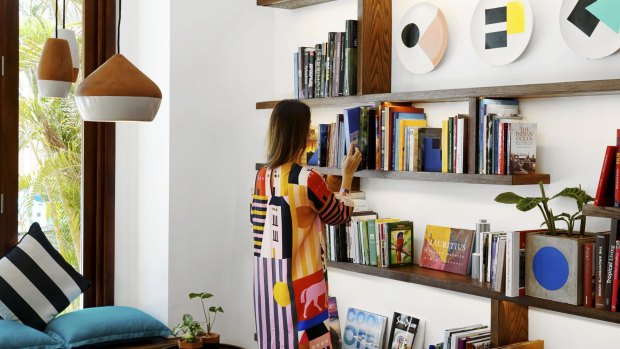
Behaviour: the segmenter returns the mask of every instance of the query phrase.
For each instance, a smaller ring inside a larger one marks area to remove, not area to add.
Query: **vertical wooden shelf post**
[[[528,340],[528,306],[517,304],[507,301],[495,300],[494,298],[491,305],[491,347],[497,347],[510,344],[522,342]]]
[[[391,92],[391,59],[392,37],[392,0],[358,0],[358,23],[357,80],[357,94],[361,95]]]

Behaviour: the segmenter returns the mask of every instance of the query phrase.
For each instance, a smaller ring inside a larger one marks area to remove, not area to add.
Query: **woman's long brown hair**
[[[299,160],[306,147],[306,142],[309,131],[311,118],[310,109],[306,104],[297,100],[283,100],[274,107],[272,112],[269,125],[268,142],[268,157],[267,164],[269,168],[275,168],[289,162],[295,162]]]

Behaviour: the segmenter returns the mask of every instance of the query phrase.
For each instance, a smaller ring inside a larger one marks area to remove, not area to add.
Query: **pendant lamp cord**
[[[55,38],[58,38],[58,0],[56,0],[55,3],[56,7],[55,5]]]
[[[66,7],[67,5],[66,0],[63,0],[63,19],[62,26],[64,30],[66,27]]]
[[[118,20],[117,37],[117,53],[120,54],[120,31],[121,25],[122,7],[122,0],[118,0],[119,2],[118,8],[119,8]]]

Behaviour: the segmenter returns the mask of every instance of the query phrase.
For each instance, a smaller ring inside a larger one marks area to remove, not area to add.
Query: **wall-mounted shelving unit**
[[[605,218],[620,219],[620,207],[609,207],[595,206],[590,204],[588,205],[584,205],[583,209],[583,213],[585,216],[600,217]]]
[[[518,175],[491,175],[426,172],[389,171],[367,170],[362,170],[355,173],[353,177],[362,178],[373,178],[403,180],[416,181],[447,182],[475,184],[506,185],[532,185],[537,184],[542,181],[544,185],[550,183],[550,174]],[[340,176],[343,169],[337,168],[309,166],[324,175],[331,175]],[[259,170],[264,164],[256,163],[256,170]]]

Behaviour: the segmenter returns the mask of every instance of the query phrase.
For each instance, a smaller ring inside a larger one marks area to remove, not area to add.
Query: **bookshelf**
[[[257,0],[257,6],[264,6],[277,8],[288,9],[295,9],[315,5],[327,2],[333,1],[335,0]]]
[[[494,301],[505,301],[523,306],[532,307],[604,321],[620,324],[620,313],[593,308],[562,303],[527,296],[517,297],[506,297],[503,293],[492,291],[488,283],[475,280],[467,276],[423,268],[417,265],[404,267],[386,268],[343,262],[328,262],[328,267],[336,269],[388,279],[411,283],[487,298]]]
[[[583,209],[583,213],[585,216],[600,217],[605,218],[620,219],[620,207],[608,207],[596,206],[589,204],[588,205],[584,205]]]
[[[355,172],[354,177],[360,178],[374,178],[417,181],[444,182],[476,184],[503,185],[533,185],[537,184],[541,181],[545,184],[550,184],[550,174],[518,175],[490,175],[429,172],[386,171],[370,170],[362,170]],[[340,176],[342,173],[342,169],[338,168],[309,166],[324,175]],[[256,170],[259,170],[265,164],[257,163]]]
[[[469,115],[476,115],[479,98],[516,98],[520,99],[559,98],[578,96],[620,95],[620,79],[615,79],[495,86],[469,87],[452,89],[391,92],[391,1],[358,0],[359,41],[358,48],[358,92],[356,96],[302,99],[310,108],[344,108],[366,105],[377,105],[382,102],[397,102],[430,103],[467,101]],[[492,291],[487,283],[483,283],[465,276],[413,266],[397,268],[381,268],[350,263],[327,262],[328,268],[421,285],[485,298],[491,301],[490,321],[492,334],[492,347],[528,340],[528,308],[531,307],[613,323],[620,324],[620,314],[598,309],[555,302],[527,296],[510,298],[501,293]],[[356,172],[355,177],[421,181],[448,182],[472,184],[515,185],[536,184],[540,181],[550,184],[550,174],[539,174],[532,176],[475,175],[475,154],[471,151],[466,174],[364,170]],[[620,219],[620,208],[600,207],[585,205],[584,215]],[[267,2],[293,3],[302,2],[312,5],[326,2],[322,0],[257,0],[259,4]],[[256,110],[272,109],[280,100],[268,100],[256,102]],[[341,175],[341,169],[334,168],[315,167],[318,172],[327,175]],[[470,149],[475,145],[475,138],[471,136],[468,144]],[[475,123],[470,123],[470,134],[475,134]],[[381,53],[375,57],[370,55],[373,51]],[[256,164],[257,169],[263,164]]]

